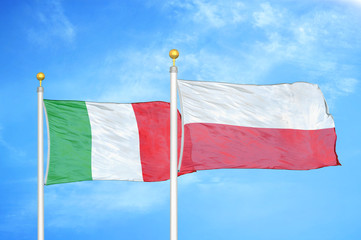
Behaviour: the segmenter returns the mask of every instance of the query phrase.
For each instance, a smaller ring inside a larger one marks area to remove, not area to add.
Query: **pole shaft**
[[[44,170],[43,172],[44,165],[44,161],[43,142],[44,144],[43,127],[43,87],[38,87],[37,91],[38,95],[38,240],[44,240]]]
[[[177,107],[177,74],[178,70],[176,66],[172,66],[170,69],[171,93],[170,91],[171,98],[170,109],[170,240],[178,240],[178,227],[177,190],[177,177],[178,173],[177,164]]]

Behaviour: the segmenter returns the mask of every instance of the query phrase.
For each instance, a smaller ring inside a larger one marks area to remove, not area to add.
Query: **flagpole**
[[[46,76],[41,72],[39,72],[36,77],[40,81],[40,85],[37,89],[38,101],[38,240],[44,240],[44,173],[43,169],[44,165],[43,166],[44,161],[43,144],[43,107],[43,94],[44,90],[42,86],[41,87],[42,81]]]
[[[177,159],[177,74],[178,70],[175,64],[175,59],[179,56],[179,52],[175,49],[173,49],[169,52],[169,56],[173,59],[173,66],[170,67],[170,79],[171,83],[170,100],[170,240],[178,240],[178,228],[177,189],[177,178],[178,174]]]

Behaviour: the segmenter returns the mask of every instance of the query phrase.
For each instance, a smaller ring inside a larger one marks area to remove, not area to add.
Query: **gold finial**
[[[169,55],[173,60],[173,66],[175,66],[175,59],[178,58],[179,54],[178,50],[174,49],[172,49],[171,51],[170,49]]]
[[[45,78],[45,74],[41,72],[39,72],[36,76],[36,77],[40,82],[40,88],[42,83],[42,82]]]

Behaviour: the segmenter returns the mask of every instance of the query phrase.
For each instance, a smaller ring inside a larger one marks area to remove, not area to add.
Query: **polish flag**
[[[302,82],[290,84],[262,85],[243,85],[222,83],[178,80],[184,127],[184,147],[182,165],[182,169],[197,170],[228,168],[250,168],[273,169],[305,170],[331,166],[340,165],[335,149],[336,139],[335,127],[333,118],[329,113],[324,97],[318,85]]]

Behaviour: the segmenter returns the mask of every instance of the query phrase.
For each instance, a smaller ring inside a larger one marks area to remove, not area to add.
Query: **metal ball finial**
[[[41,72],[39,72],[36,76],[36,77],[40,82],[40,88],[41,86],[42,81],[45,79],[45,74]]]
[[[39,72],[36,76],[36,78],[40,81],[44,80],[45,78],[45,74],[41,72]]]
[[[174,49],[172,49],[171,51],[170,49],[169,55],[173,60],[173,66],[175,66],[175,59],[178,58],[179,54],[178,50]]]
[[[171,51],[170,49],[169,56],[173,59],[174,59],[178,58],[179,54],[178,50],[174,49],[172,49]]]

